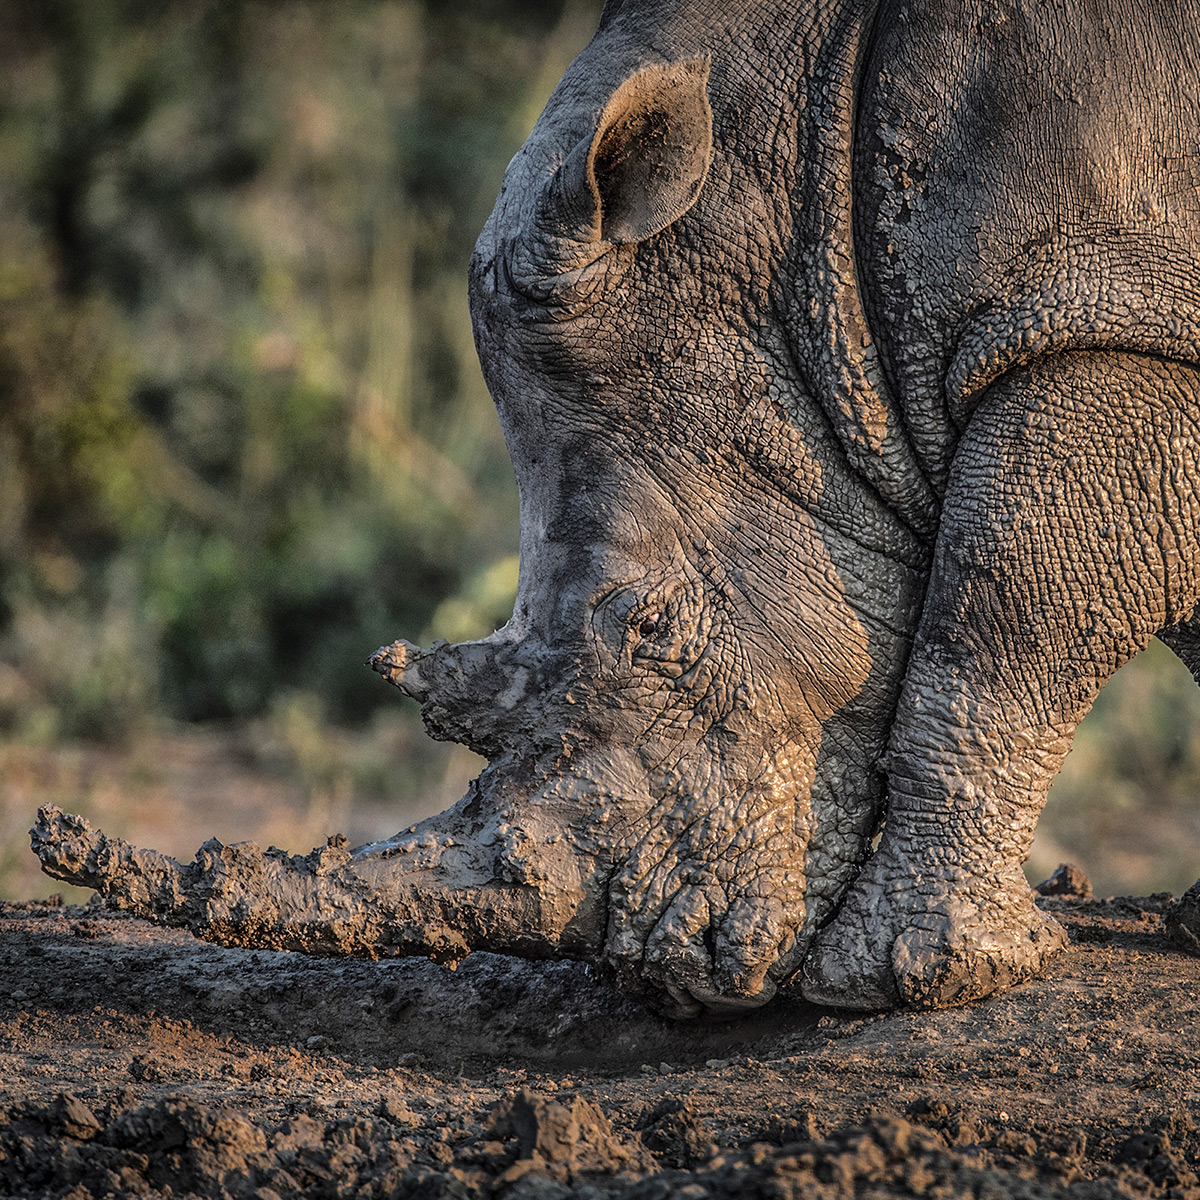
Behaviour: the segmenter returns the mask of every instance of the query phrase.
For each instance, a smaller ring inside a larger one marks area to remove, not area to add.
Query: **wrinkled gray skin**
[[[352,853],[335,843],[303,860],[210,842],[188,868],[93,833],[76,819],[46,811],[34,839],[51,873],[98,887],[114,903],[233,942],[336,952],[461,954],[475,947],[585,958],[611,967],[620,983],[676,1014],[760,1004],[799,967],[806,996],[846,1007],[937,1006],[975,999],[1036,973],[1064,938],[1035,908],[1020,869],[1051,779],[1102,683],[1156,634],[1200,669],[1200,438],[1200,10],[1192,0],[801,0],[750,3],[613,1],[512,165],[471,267],[477,345],[515,466],[521,495],[521,577],[513,620],[485,641],[424,651],[398,641],[372,664],[423,706],[430,732],[485,753],[491,763],[460,804],[410,834]]]

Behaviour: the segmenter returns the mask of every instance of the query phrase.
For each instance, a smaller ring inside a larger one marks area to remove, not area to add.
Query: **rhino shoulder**
[[[1200,361],[1200,9],[1189,0],[1147,5],[1121,0],[904,0],[883,8],[863,71],[856,157],[859,245],[863,276],[913,433],[936,477],[945,473],[956,436],[983,390],[1010,367],[1047,352],[1077,348],[1133,349]]]

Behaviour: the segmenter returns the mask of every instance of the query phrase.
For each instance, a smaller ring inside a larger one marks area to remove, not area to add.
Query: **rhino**
[[[489,764],[455,807],[386,841],[352,850],[339,838],[303,857],[210,840],[189,865],[122,843],[53,808],[41,812],[33,844],[50,875],[97,889],[113,905],[232,944],[338,954],[422,954],[451,963],[474,949],[597,963],[622,987],[674,1017],[760,1006],[785,982],[813,1001],[862,1010],[967,1003],[1030,978],[1065,944],[1063,930],[1037,907],[1021,871],[1049,785],[1103,682],[1156,635],[1200,672],[1200,9],[1190,0],[1131,5],[1115,0],[608,0],[595,37],[569,68],[508,172],[469,269],[477,349],[515,468],[521,504],[520,579],[511,621],[483,640],[423,649],[401,639],[373,656],[372,667],[422,706],[428,732],[484,754]],[[1196,897],[1173,918],[1182,945],[1198,945]]]

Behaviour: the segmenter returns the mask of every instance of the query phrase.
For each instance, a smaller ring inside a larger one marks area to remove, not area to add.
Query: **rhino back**
[[[1185,0],[897,0],[881,9],[862,79],[856,142],[856,243],[870,316],[917,451],[933,482],[943,484],[960,431],[986,387],[1011,367],[1050,352],[1114,347],[1200,362],[1200,6]]]

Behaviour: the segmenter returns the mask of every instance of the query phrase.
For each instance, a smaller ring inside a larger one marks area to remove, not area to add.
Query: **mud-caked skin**
[[[674,1015],[760,1004],[796,971],[809,998],[856,1008],[959,1004],[1028,978],[1063,944],[1062,930],[1036,909],[1020,869],[1050,782],[1103,681],[1157,634],[1200,671],[1200,198],[1200,10],[1189,0],[798,0],[758,4],[609,0],[596,37],[570,68],[510,169],[470,269],[477,348],[514,462],[521,498],[521,575],[513,619],[488,640],[422,651],[402,640],[378,652],[371,665],[423,704],[428,729],[485,753],[491,763],[457,807],[402,836],[350,853],[335,845],[302,859],[209,843],[189,868],[123,846],[54,811],[43,814],[34,841],[51,873],[99,888],[114,902],[228,941],[333,952],[462,954],[472,947],[587,958]],[[1185,947],[1196,905],[1173,916]]]

